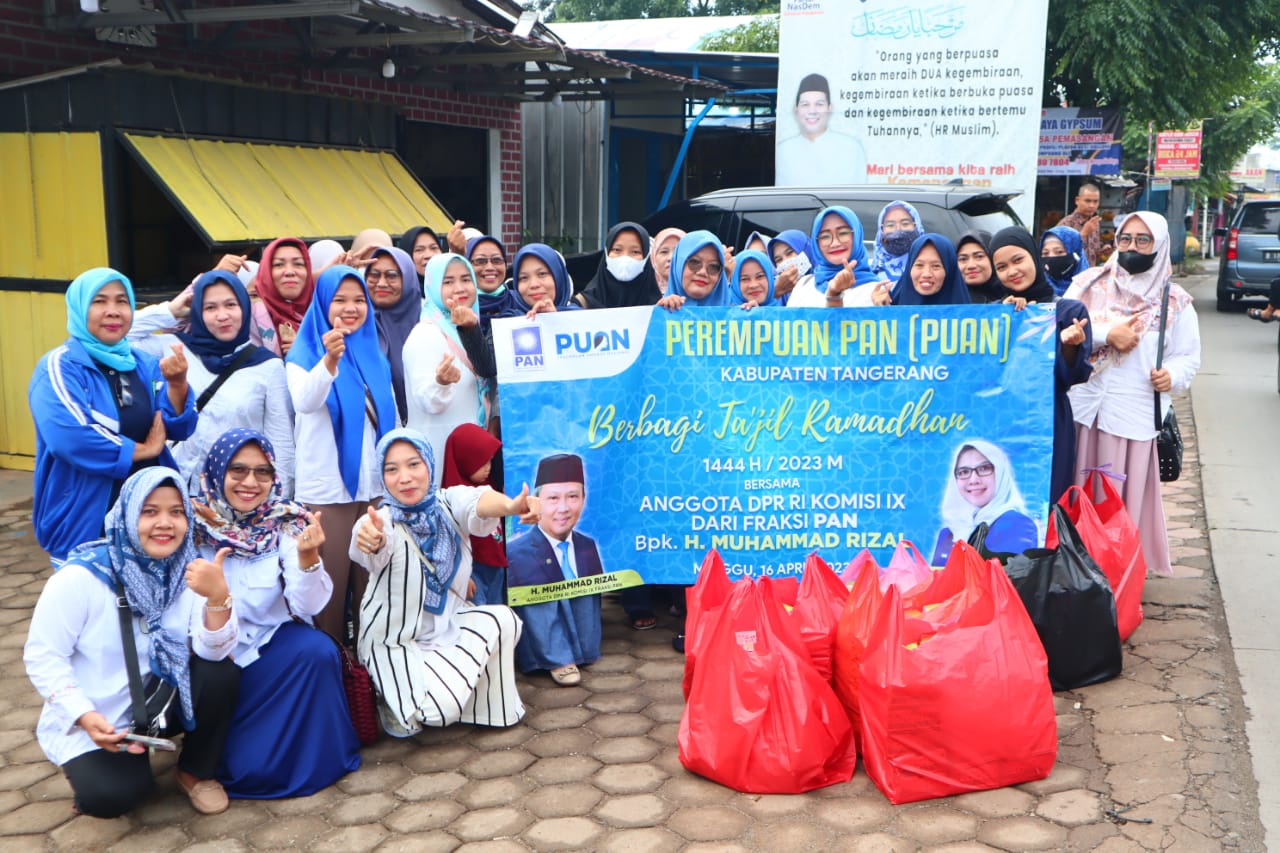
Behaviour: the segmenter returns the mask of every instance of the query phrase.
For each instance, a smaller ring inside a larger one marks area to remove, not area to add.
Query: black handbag
[[[1170,482],[1178,480],[1181,475],[1184,447],[1175,412],[1171,406],[1163,420],[1160,415],[1161,407],[1160,391],[1155,393],[1154,417],[1158,434],[1156,440],[1160,482]],[[1159,325],[1158,345],[1155,366],[1157,370],[1161,369],[1171,283],[1167,281],[1164,286]]]
[[[160,738],[167,730],[172,730],[174,723],[181,725],[180,716],[173,720],[169,720],[170,710],[177,696],[177,688],[151,673],[144,684],[141,675],[132,622],[133,616],[122,586],[117,582],[117,605],[132,705],[132,732]]]

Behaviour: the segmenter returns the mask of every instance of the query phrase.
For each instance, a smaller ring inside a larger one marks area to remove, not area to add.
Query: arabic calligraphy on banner
[[[1051,307],[968,306],[913,309],[686,309],[675,313],[645,308],[557,313],[494,322],[508,492],[534,482],[546,459],[578,457],[584,482],[574,512],[551,519],[544,503],[544,527],[563,540],[568,526],[599,550],[591,575],[634,570],[645,583],[691,583],[707,549],[718,547],[733,573],[756,576],[800,574],[805,556],[816,550],[835,565],[847,562],[865,547],[882,561],[906,538],[928,557],[960,513],[969,522],[998,495],[1042,539],[1046,515],[1052,447],[1052,375],[1056,321]],[[614,579],[563,581],[546,548],[535,566],[510,565],[510,587],[561,583],[585,595]],[[508,549],[516,555],[521,536],[541,537],[543,532],[521,527]]]
[[[1011,203],[1025,220],[1031,216],[1037,169],[1047,1],[1004,2],[903,0],[784,0],[781,9],[775,183],[780,186],[825,185],[840,183],[941,184],[959,179],[971,185],[1021,189],[1025,194]]]

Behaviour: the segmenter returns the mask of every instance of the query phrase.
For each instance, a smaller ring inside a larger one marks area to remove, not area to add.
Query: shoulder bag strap
[[[1161,369],[1166,330],[1168,307],[1170,296],[1171,281],[1166,280],[1163,290],[1159,324],[1158,341],[1155,365],[1155,369]],[[1161,405],[1160,392],[1155,390],[1154,395],[1155,402],[1154,411],[1155,429],[1159,432],[1163,427],[1163,419],[1161,415]]]
[[[134,731],[146,733],[148,727],[146,705],[133,627],[133,616],[122,586],[117,580],[116,588],[118,613],[124,649],[125,664],[128,677],[131,699]]]
[[[241,348],[233,360],[198,397],[195,404],[196,411],[200,413],[212,399],[223,384],[237,371],[241,368],[253,353],[254,345],[248,344]]]

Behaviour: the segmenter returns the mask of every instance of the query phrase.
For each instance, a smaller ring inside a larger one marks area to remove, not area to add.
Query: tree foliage
[[[767,15],[707,37],[699,46],[701,50],[724,52],[747,53],[777,53],[779,42],[779,15]]]
[[[776,13],[779,8],[779,0],[530,0],[523,5],[540,12],[548,23],[696,16],[716,16]]]

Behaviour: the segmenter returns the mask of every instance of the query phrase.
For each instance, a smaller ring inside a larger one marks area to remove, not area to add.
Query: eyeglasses
[[[238,462],[227,466],[226,473],[230,478],[239,481],[243,481],[252,473],[253,477],[260,483],[269,483],[274,480],[276,471],[273,466],[267,465],[252,467]]]
[[[1116,246],[1121,248],[1133,245],[1140,249],[1148,249],[1152,247],[1154,243],[1154,238],[1149,235],[1142,235],[1120,234],[1115,239]]]
[[[123,373],[118,374],[119,382],[119,388],[116,397],[117,403],[120,408],[126,408],[133,405],[134,400],[127,375]]]
[[[471,262],[474,267],[489,266],[505,266],[507,262],[500,256],[491,256],[489,257],[475,257],[471,258]]]
[[[724,268],[720,263],[712,262],[704,264],[699,258],[690,258],[685,265],[688,270],[695,273],[703,270],[704,266],[708,274],[712,276],[718,276]]]
[[[376,284],[381,280],[385,280],[390,284],[395,282],[401,279],[401,273],[397,270],[387,270],[385,271],[371,270],[366,273],[366,283]]]
[[[968,479],[976,473],[979,477],[984,477],[992,475],[995,469],[994,465],[989,462],[985,462],[973,467],[960,467],[955,469],[954,474],[957,480],[964,480]]]
[[[818,241],[819,245],[830,245],[833,241],[838,239],[841,243],[849,240],[853,233],[853,229],[847,227],[838,229],[834,232],[828,231],[819,232]]]

